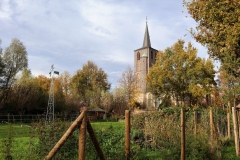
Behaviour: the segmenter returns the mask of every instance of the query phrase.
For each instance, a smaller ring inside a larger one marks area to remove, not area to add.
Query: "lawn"
[[[9,133],[12,127],[12,136],[15,137],[29,137],[29,130],[31,126],[27,125],[15,124],[9,124],[11,125],[5,124],[0,124],[0,138],[4,138],[7,137],[7,136]]]
[[[15,137],[29,137],[30,135],[30,130],[31,126],[28,124],[29,125],[15,124],[10,124],[12,125],[4,124],[0,124],[0,139],[3,138],[7,137],[10,131],[10,126],[12,129],[12,136]],[[117,129],[124,129],[125,122],[92,122],[91,124],[93,128],[95,131],[99,131],[99,130],[103,131],[110,127],[113,127]]]
[[[116,129],[124,129],[125,125],[124,127],[125,123],[123,122],[92,122],[91,124],[94,130],[97,131],[101,130],[103,131],[110,127],[112,127]]]

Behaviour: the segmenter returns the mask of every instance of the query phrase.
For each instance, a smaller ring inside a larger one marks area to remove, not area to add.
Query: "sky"
[[[98,67],[103,69],[108,75],[108,80],[112,85],[113,90],[118,84],[118,80],[129,65],[133,68],[134,62],[134,50],[142,48],[147,18],[148,26],[152,48],[159,50],[163,50],[173,45],[179,39],[183,39],[186,43],[191,42],[198,50],[198,56],[202,58],[208,58],[207,50],[194,40],[188,31],[191,27],[195,27],[196,23],[190,16],[182,4],[182,0],[86,0],[0,0],[0,38],[2,41],[1,47],[4,51],[10,44],[13,38],[17,38],[25,45],[28,55],[28,67],[34,76],[43,75],[49,76],[49,72],[52,64],[54,64],[55,70],[60,72],[60,74],[66,71],[73,75],[88,61],[93,61]]]

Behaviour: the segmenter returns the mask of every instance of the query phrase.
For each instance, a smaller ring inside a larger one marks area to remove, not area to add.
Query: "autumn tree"
[[[62,112],[66,110],[67,110],[66,105],[66,103],[64,95],[64,91],[61,76],[57,77],[54,77],[54,108],[55,112]],[[42,110],[44,110],[44,112],[47,108],[49,96],[51,80],[51,78],[49,78],[43,75],[39,75],[39,76],[35,78],[38,84],[41,89],[42,96],[41,94],[40,96],[42,100],[41,102]]]
[[[118,81],[119,85],[119,88],[122,88],[124,92],[126,98],[125,99],[129,109],[136,107],[136,103],[138,102],[138,97],[140,92],[138,87],[137,85],[137,81],[136,81],[133,69],[129,66],[128,66],[126,70],[123,72],[121,77]]]
[[[67,111],[65,98],[63,90],[64,86],[63,88],[63,84],[60,78],[58,77],[54,77],[54,109],[57,114],[57,112],[60,113],[66,111]],[[50,87],[49,90],[50,92]]]
[[[100,104],[101,102],[101,107],[108,113],[112,110],[113,98],[112,92],[111,94],[109,91],[102,91],[101,93]]]
[[[70,94],[70,88],[71,76],[69,72],[65,71],[58,77],[58,78],[62,86],[63,92],[65,96],[71,95]]]
[[[40,88],[40,95],[38,95],[40,99],[39,104],[41,108],[39,108],[40,110],[45,111],[47,107],[48,103],[49,94],[50,84],[51,83],[50,78],[49,78],[44,75],[38,75],[38,76],[34,78],[37,82],[37,83]]]
[[[0,103],[1,103],[0,107],[3,107],[8,97],[11,87],[14,82],[15,79],[14,79],[17,73],[22,70],[28,66],[28,61],[26,48],[25,47],[21,41],[15,38],[16,39],[12,39],[12,41],[9,47],[7,47],[3,55],[3,62],[5,66],[4,69],[4,73],[2,77],[2,87],[1,89],[2,93],[0,97]]]
[[[128,109],[128,104],[126,100],[126,96],[125,92],[123,88],[116,87],[113,92],[113,113],[119,115],[123,115],[125,114],[125,110]]]
[[[25,68],[12,86],[8,102],[10,104],[14,107],[14,111],[21,115],[28,113],[34,110],[37,108],[36,105],[39,101],[39,95],[40,95],[39,91],[40,91],[36,81],[31,74],[31,71]]]
[[[226,104],[230,104],[231,106],[235,106],[237,98],[239,97],[240,89],[240,77],[236,77],[232,75],[230,75],[224,70],[220,70],[220,74],[218,76],[218,87],[220,94],[221,92],[222,103],[226,105]]]
[[[198,43],[199,41],[203,46],[207,47],[209,55],[216,59],[221,61],[222,67],[226,72],[228,74],[234,75],[235,77],[239,76],[240,68],[239,70],[240,62],[240,23],[239,19],[240,15],[240,2],[237,0],[194,0],[186,1],[184,0],[184,3],[189,13],[192,17],[197,23],[196,29],[191,28],[190,32]]]
[[[188,96],[190,103],[195,101],[199,101],[206,95],[211,93],[211,88],[214,81],[214,74],[215,72],[213,68],[214,67],[212,61],[208,59],[207,60],[197,57],[197,49],[193,47],[191,43],[188,43],[187,47],[184,47],[184,40],[179,40],[171,47],[166,49],[164,52],[160,51],[158,53],[156,62],[149,70],[147,77],[147,85],[150,92],[163,100],[167,98],[172,97],[178,102],[185,102]]]
[[[83,65],[82,69],[78,70],[77,70],[76,74],[72,77],[70,86],[71,88],[71,92],[76,95],[78,96],[79,100],[86,104],[89,107],[98,107],[100,104],[101,91],[105,91],[109,90],[111,85],[108,81],[108,75],[101,69],[103,68],[98,68],[98,67],[94,62],[88,61],[88,63]]]
[[[22,72],[21,77],[13,84],[12,89],[10,95],[11,95],[10,97],[15,106],[14,105],[15,109],[19,112],[17,113],[21,115],[25,113],[26,108],[25,108],[30,99],[31,95],[31,91],[35,90],[33,88],[32,81],[31,81],[32,79],[30,70],[28,70],[25,68]]]
[[[46,109],[48,98],[48,92],[42,88],[39,83],[39,77],[43,77],[44,76],[34,77],[33,76],[30,70],[25,68],[24,68],[18,76],[16,76],[16,80],[15,81],[12,85],[11,90],[9,93],[9,97],[5,105],[7,106],[2,109],[3,112],[8,113],[21,114],[19,115],[28,114],[43,114]]]
[[[70,89],[71,79],[72,77],[70,73],[66,71],[62,72],[58,78],[61,84],[62,88],[62,90],[65,102],[65,107],[66,107],[65,109],[70,112],[72,111],[76,111],[77,110],[77,106],[76,103],[77,99],[74,94],[72,94]]]

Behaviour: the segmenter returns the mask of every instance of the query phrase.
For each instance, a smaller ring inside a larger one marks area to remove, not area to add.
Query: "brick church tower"
[[[146,80],[146,76],[148,73],[149,68],[154,64],[156,60],[157,50],[151,47],[150,36],[149,37],[148,25],[146,21],[146,26],[144,38],[142,47],[136,50],[134,50],[134,72],[136,76],[137,82],[137,84],[141,93],[139,97],[139,100],[143,109],[147,108],[149,104],[148,101],[149,101],[148,98],[149,98],[147,89]]]

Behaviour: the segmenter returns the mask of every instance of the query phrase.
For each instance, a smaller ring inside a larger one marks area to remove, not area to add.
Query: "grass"
[[[113,127],[119,129],[123,129],[125,127],[125,123],[123,122],[92,122],[91,124],[94,130],[97,131],[101,130],[103,131],[110,127]]]
[[[27,157],[30,151],[29,150],[29,144],[30,142],[34,143],[38,143],[38,138],[35,137],[31,139],[32,138],[29,137],[34,135],[30,135],[29,131],[31,126],[27,125],[15,124],[11,124],[12,129],[13,147],[11,152],[12,152],[13,159],[28,159],[25,157]],[[124,131],[124,127],[125,123],[123,122],[92,122],[92,128],[93,126],[95,132],[100,131],[107,131],[110,127],[114,128],[114,130],[120,130]],[[236,157],[235,148],[233,144],[230,145],[232,146],[225,146],[221,152],[222,156],[222,160],[240,160],[240,157]],[[142,149],[138,154],[137,157],[145,157],[145,158],[150,160],[152,159],[161,160],[161,152],[157,151],[154,151],[146,149]],[[0,141],[7,137],[8,135],[10,125],[6,124],[0,124]],[[0,153],[0,159],[5,159],[2,153]]]
[[[240,157],[236,157],[236,153],[235,148],[234,146],[227,146],[229,147],[225,147],[222,152],[222,160],[240,160]]]
[[[100,130],[104,130],[110,127],[119,128],[123,129],[125,124],[124,122],[92,122],[91,124],[94,130],[96,131]],[[29,137],[29,130],[31,126],[30,125],[12,124],[11,123],[13,137]],[[9,129],[9,125],[7,124],[0,124],[0,139],[3,138],[7,137]]]
[[[12,130],[12,135],[13,145],[11,149],[11,155],[13,159],[28,159],[29,151],[29,147],[32,140],[32,143],[38,143],[38,137],[37,139],[36,135],[31,135],[31,133],[29,133],[31,128],[32,127],[28,125],[16,124],[0,124],[0,141],[1,141],[7,138],[9,134],[10,130]],[[98,131],[103,131],[107,130],[112,127],[115,129],[124,129],[124,123],[122,122],[95,122],[91,123],[93,128],[95,132]],[[0,159],[5,159],[3,152],[0,152]],[[36,137],[32,137],[32,139],[29,137],[34,136]]]
[[[9,130],[10,125],[12,128],[12,136],[15,137],[29,137],[29,128],[32,127],[28,125],[14,124],[8,125],[10,124],[0,124],[0,139],[3,138],[7,137]]]

